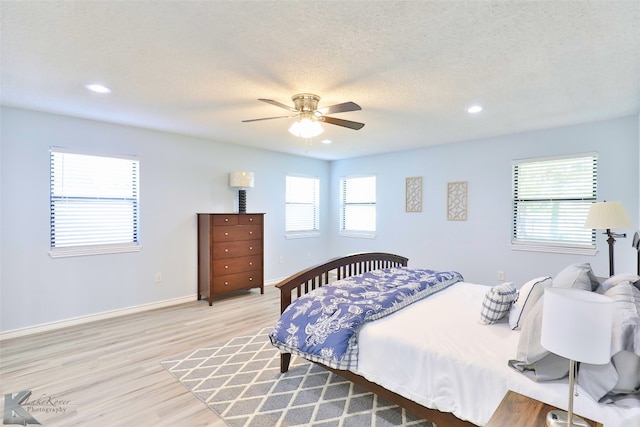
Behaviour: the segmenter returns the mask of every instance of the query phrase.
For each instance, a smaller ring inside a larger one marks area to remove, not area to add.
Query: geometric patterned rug
[[[221,418],[230,427],[277,427],[300,426],[325,427],[382,427],[401,426],[436,427],[432,423],[420,419],[391,403],[322,368],[299,357],[292,356],[290,370],[285,374],[279,372],[279,351],[269,343],[268,334],[271,328],[266,328],[257,333],[235,338],[227,342],[191,352],[161,363],[182,384]]]

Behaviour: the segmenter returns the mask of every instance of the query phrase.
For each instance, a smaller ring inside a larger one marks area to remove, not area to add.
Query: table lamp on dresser
[[[246,214],[246,188],[254,188],[254,173],[252,172],[237,171],[229,173],[229,187],[238,189],[238,194],[239,206],[238,213],[242,214]]]

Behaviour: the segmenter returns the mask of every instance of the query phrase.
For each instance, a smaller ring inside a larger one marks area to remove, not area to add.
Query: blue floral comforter
[[[369,272],[334,282],[317,289],[295,300],[284,312],[269,335],[272,344],[284,352],[292,353],[336,369],[344,369],[357,370],[357,357],[358,353],[357,334],[360,327],[366,322],[381,318],[464,279],[459,273],[454,271],[437,271],[426,269],[413,269],[405,267],[394,267]]]

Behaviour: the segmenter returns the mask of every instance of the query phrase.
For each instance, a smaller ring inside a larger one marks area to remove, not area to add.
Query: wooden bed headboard
[[[378,252],[367,252],[365,253],[358,253],[332,259],[321,264],[307,268],[291,276],[277,284],[276,287],[280,289],[281,295],[281,314],[292,301],[292,293],[296,289],[296,298],[311,291],[312,290],[337,280],[378,269],[401,266],[407,266],[408,258],[393,254]]]

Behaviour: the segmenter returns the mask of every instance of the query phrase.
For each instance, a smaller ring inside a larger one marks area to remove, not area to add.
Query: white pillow
[[[551,286],[552,282],[551,277],[543,277],[545,276],[533,279],[524,284],[520,289],[518,298],[511,306],[509,314],[509,323],[512,330],[520,329],[526,318],[536,303],[542,296],[546,287]]]
[[[492,287],[486,294],[483,301],[480,316],[480,321],[485,324],[493,324],[507,315],[513,302],[517,299],[519,293],[512,282],[506,282],[499,285]]]
[[[599,283],[593,272],[589,263],[578,263],[567,266],[556,275],[553,279],[553,287],[573,289],[579,289],[587,291],[593,291],[598,287]]]
[[[611,360],[618,374],[618,380],[611,392],[615,394],[621,394],[634,393],[640,390],[640,356],[639,356],[631,351],[624,350],[613,355]]]
[[[621,273],[608,278],[601,283],[598,287],[596,291],[599,293],[603,293],[607,291],[612,287],[626,281],[633,283],[640,280],[640,276],[630,273]]]
[[[517,348],[517,360],[509,361],[509,365],[515,368],[528,377],[536,381],[546,381],[560,379],[566,377],[569,371],[569,360],[562,357],[551,352],[541,345],[541,340],[543,307],[544,303],[544,294],[538,300],[531,308],[526,318],[521,323],[521,328],[519,340]]]
[[[640,347],[640,290],[627,281],[623,281],[609,288],[605,294],[613,299],[614,303],[613,323],[611,347],[611,354],[615,355],[607,365],[594,365],[582,363],[579,372],[579,382],[583,389],[596,400],[600,400],[606,395],[616,395],[635,394],[640,386],[640,378],[639,374],[640,358],[637,352]]]

